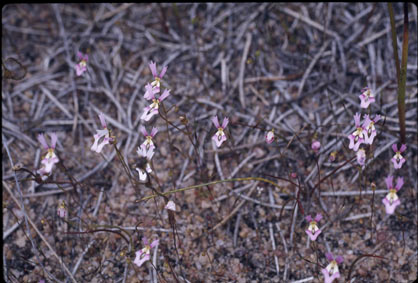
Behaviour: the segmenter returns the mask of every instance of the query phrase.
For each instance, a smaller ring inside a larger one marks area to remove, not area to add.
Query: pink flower
[[[152,100],[153,102],[151,105],[144,108],[144,111],[141,117],[142,120],[149,121],[154,115],[158,114],[158,111],[160,103],[166,98],[170,95],[170,90],[168,90],[166,89],[161,96],[157,99],[155,97],[153,93],[150,93],[149,96]]]
[[[397,144],[393,144],[392,147],[392,148],[395,153],[395,154],[391,160],[393,162],[395,169],[400,169],[406,160],[401,154],[401,153],[405,151],[407,147],[406,146],[405,144],[402,144],[401,148],[398,151]]]
[[[160,85],[161,80],[165,74],[167,70],[167,66],[163,67],[163,68],[159,76],[158,75],[156,67],[156,63],[155,63],[151,61],[151,62],[149,65],[150,68],[153,76],[154,76],[155,80],[150,84],[154,87],[157,87],[159,91]]]
[[[97,130],[97,134],[94,135],[94,143],[91,148],[91,150],[96,152],[99,153],[100,153],[105,145],[110,143],[109,142],[113,139],[110,136],[110,131],[107,127],[105,119],[104,114],[100,113],[99,116],[103,130]],[[99,141],[103,136],[103,139],[101,143],[99,145]]]
[[[373,120],[370,119],[369,115],[366,114],[364,117],[365,119],[363,123],[363,127],[365,130],[364,129],[365,138],[364,142],[367,144],[372,144],[374,139],[376,135],[376,130],[374,124],[380,120],[382,116],[378,115],[377,114]]]
[[[404,183],[403,178],[399,177],[397,179],[396,185],[394,189],[393,186],[393,176],[388,176],[385,180],[389,192],[386,196],[382,201],[385,206],[386,212],[388,214],[393,214],[396,208],[400,203],[400,201],[397,195],[397,191],[399,191],[403,185]]]
[[[274,129],[271,130],[266,134],[265,139],[268,144],[271,144],[274,140],[275,136],[274,138]]]
[[[315,139],[312,143],[311,148],[315,151],[313,152],[317,153],[321,146],[320,142],[316,140]]]
[[[153,87],[149,82],[145,87],[146,91],[144,95],[144,98],[148,100],[150,100],[154,98],[156,96],[154,95],[160,92],[159,88],[155,87]]]
[[[65,218],[66,214],[67,216],[67,211],[66,206],[64,201],[62,201],[59,205],[57,211],[57,215],[61,218]]]
[[[218,130],[212,138],[218,148],[221,146],[224,141],[226,141],[227,138],[224,132],[225,129],[229,122],[228,118],[226,116],[223,121],[222,126],[219,125],[218,117],[216,116],[215,115],[212,119],[212,121]]]
[[[311,215],[307,215],[305,218],[309,223],[308,229],[305,231],[308,235],[312,241],[315,241],[318,236],[321,232],[322,231],[318,228],[317,223],[318,222],[322,219],[322,215],[318,213],[315,217],[316,218],[312,219]]]
[[[144,248],[136,252],[136,257],[134,261],[134,265],[135,264],[139,267],[141,267],[143,263],[149,260],[150,260],[150,252],[151,248],[153,248],[158,245],[159,241],[160,240],[156,240],[154,241],[149,245],[148,241],[146,237],[144,237],[143,240],[143,242],[145,246]]]
[[[51,171],[52,171],[53,165],[59,162],[59,160],[54,151],[56,146],[57,138],[57,137],[56,133],[52,133],[50,134],[51,140],[51,146],[48,146],[48,145],[45,138],[43,134],[39,134],[38,136],[38,140],[41,144],[46,151],[47,149],[47,154],[45,155],[41,161],[41,164],[44,166],[37,171],[40,175],[41,175],[43,180],[46,180],[47,175],[50,175]]]
[[[362,143],[364,143],[364,136],[365,132],[364,128],[360,126],[360,115],[361,114],[357,113],[356,114],[354,117],[356,129],[353,133],[348,136],[348,137],[350,141],[349,148],[355,150],[353,151],[357,151]]]
[[[141,149],[143,146],[146,150],[153,149],[155,148],[154,144],[152,140],[152,139],[156,134],[158,131],[158,129],[154,127],[152,129],[150,134],[149,135],[144,126],[141,126],[141,132],[142,132],[146,139],[143,143],[142,142]]]
[[[362,89],[362,93],[359,97],[361,101],[360,107],[363,108],[368,108],[370,104],[371,103],[375,102],[375,99],[371,90],[369,87],[364,87],[366,88]]]
[[[87,67],[88,55],[86,54],[84,55],[79,51],[77,54],[80,60],[80,61],[75,67],[77,76],[81,76],[86,70],[87,72]]]
[[[329,265],[324,269],[321,270],[325,278],[325,283],[330,283],[334,280],[340,277],[339,269],[338,268],[338,264],[341,264],[343,261],[343,257],[339,256],[337,256],[334,260],[333,254],[331,253],[326,253],[326,257],[328,261],[330,261]]]
[[[357,156],[357,161],[359,165],[363,166],[365,163],[366,157],[365,150],[363,149],[359,149],[356,154]]]

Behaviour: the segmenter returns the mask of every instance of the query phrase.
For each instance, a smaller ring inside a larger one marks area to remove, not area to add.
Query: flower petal
[[[334,257],[332,253],[328,252],[325,254],[325,255],[328,261],[330,261],[334,260]]]
[[[57,137],[56,133],[51,133],[50,138],[51,136],[51,148],[55,149],[57,141]]]
[[[149,260],[150,259],[150,255],[146,254],[144,256],[142,250],[141,250],[137,252],[136,253],[136,257],[134,261],[134,265],[135,264],[139,267],[141,267],[143,263]]]
[[[151,243],[150,247],[153,248],[159,243],[159,242],[158,238],[157,240],[155,240]]]
[[[155,64],[152,60],[149,64],[149,66],[151,70],[153,77],[157,77],[158,74],[157,73],[156,66],[156,62]]]
[[[388,190],[392,189],[393,185],[393,176],[389,176],[385,178],[385,182]]]
[[[219,121],[218,122],[218,117],[217,116],[213,116],[211,120],[217,129],[220,128]]]
[[[397,180],[396,186],[396,190],[399,191],[403,185],[404,183],[404,181],[402,177],[398,177]]]
[[[169,210],[176,211],[176,204],[171,200],[169,201],[168,202],[165,207],[165,209]]]
[[[229,122],[229,119],[226,117],[225,117],[222,124],[222,128],[225,129],[227,126]]]
[[[361,117],[359,113],[356,113],[354,117],[356,127],[359,127],[360,125],[360,119]]]
[[[49,147],[43,134],[39,134],[38,137],[38,141],[40,142],[44,149],[48,149]]]
[[[146,138],[148,135],[146,128],[143,126],[141,126],[140,129],[141,132]]]
[[[168,67],[166,66],[164,66],[159,76],[160,79],[162,79],[166,72]]]
[[[154,127],[153,126],[150,136],[153,137],[154,137],[158,131],[158,129]]]
[[[335,259],[338,264],[341,264],[344,260],[342,256],[337,256]]]
[[[136,169],[138,172],[139,176],[139,180],[143,182],[145,182],[147,178],[147,176],[146,172],[140,169],[141,168],[136,168]]]
[[[388,201],[386,197],[382,200],[382,201],[385,206],[386,213],[390,215],[393,214],[397,206],[400,205],[400,200],[398,199],[392,202],[392,204]]]
[[[100,113],[99,116],[99,118],[101,122],[102,127],[105,128],[107,127],[106,120],[105,122],[105,117],[103,113]]]
[[[158,100],[161,102],[162,101],[170,95],[170,91],[172,90],[169,90],[165,89],[163,93],[159,98]]]

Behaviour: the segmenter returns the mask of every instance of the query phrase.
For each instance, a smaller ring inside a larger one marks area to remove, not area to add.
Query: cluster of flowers
[[[350,141],[349,148],[357,152],[357,161],[362,167],[365,163],[366,157],[365,150],[359,147],[362,143],[372,145],[373,141],[376,136],[376,129],[374,125],[381,119],[381,115],[376,115],[372,120],[369,115],[365,114],[364,117],[363,123],[360,122],[361,116],[359,113],[356,113],[354,117],[355,124],[356,130],[351,134],[348,137]],[[362,93],[359,97],[361,100],[360,108],[368,108],[370,103],[375,102],[375,99],[370,88],[367,87],[362,90]]]
[[[399,197],[398,199],[397,192],[400,190],[404,183],[403,177],[398,177],[396,181],[396,185],[397,186],[393,187],[393,176],[388,176],[385,181],[386,181],[386,185],[389,192],[382,200],[382,202],[385,206],[386,213],[390,215],[393,214],[397,206],[401,203]],[[400,169],[406,160],[406,159],[400,154],[406,150],[406,146],[404,143],[398,150],[397,144],[392,144],[392,148],[395,154],[391,160],[394,166],[395,170]]]
[[[152,101],[151,105],[145,107],[140,120],[148,121],[155,115],[159,113],[159,109],[160,103],[170,95],[170,90],[165,89],[161,96],[156,99],[156,95],[160,93],[161,87],[161,81],[167,70],[167,66],[163,67],[163,68],[158,76],[156,65],[152,60],[149,65],[154,78],[153,82],[146,84],[144,98]],[[151,160],[154,154],[155,146],[153,140],[158,131],[154,126],[149,134],[144,126],[141,126],[141,131],[145,138],[145,140],[138,149],[137,152],[139,156],[146,159],[146,164],[144,168],[135,168],[138,172],[140,181],[145,183],[148,174],[152,173]],[[146,261],[150,260],[150,253],[151,249],[158,246],[159,241],[158,239],[149,244],[148,240],[145,236],[143,239],[144,248],[136,252],[136,256],[134,262],[140,268]],[[176,204],[171,200],[166,203],[165,209],[169,210],[176,211]]]
[[[229,122],[229,118],[225,117],[221,126],[220,124],[217,116],[213,116],[215,117],[212,117],[212,121],[218,131],[215,134],[212,138],[213,141],[218,148],[227,140],[227,137],[225,133],[225,129]],[[275,137],[274,133],[274,129],[269,130],[265,136],[265,140],[267,144],[271,144],[274,141]]]
[[[147,178],[147,173],[152,173],[152,169],[150,163],[151,160],[154,154],[155,145],[154,144],[152,140],[152,139],[156,134],[159,130],[157,128],[153,127],[150,134],[149,135],[144,126],[141,127],[141,132],[142,132],[146,139],[141,145],[138,149],[137,152],[140,157],[146,158],[147,162],[146,163],[145,170],[144,170],[140,168],[136,168],[139,174],[139,177],[140,181],[145,182]]]
[[[380,115],[376,115],[372,120],[368,114],[364,115],[363,123],[360,122],[361,115],[357,112],[354,118],[356,129],[353,133],[348,136],[350,141],[349,148],[357,152],[357,161],[362,167],[365,163],[366,156],[364,149],[360,148],[361,144],[372,144],[376,134],[375,124],[381,119]],[[165,90],[159,98],[155,96],[160,93],[161,81],[167,70],[167,66],[163,68],[159,75],[155,63],[151,62],[149,66],[155,81],[146,84],[144,98],[147,100],[152,100],[152,103],[144,109],[141,119],[148,122],[154,115],[158,114],[158,110],[161,102],[170,95],[170,90]],[[137,150],[138,155],[147,160],[144,169],[140,168],[136,168],[139,174],[139,180],[143,182],[147,180],[147,175],[153,171],[150,162],[154,154],[155,145],[152,140],[159,130],[154,126],[149,134],[143,125],[140,130],[146,139]],[[37,172],[41,175],[44,181],[50,175],[53,165],[59,161],[54,152],[57,140],[57,136],[54,132],[51,136],[51,147],[46,142],[45,138],[41,133],[38,137],[39,141],[48,152],[41,162],[44,166]],[[386,177],[386,183],[389,193],[382,201],[385,205],[387,214],[393,214],[395,209],[400,203],[399,199],[396,192],[400,190],[404,183],[403,178],[398,177],[394,188],[393,186],[393,176]],[[103,129],[97,130],[91,150],[100,153],[105,145],[113,141],[110,130],[107,127],[104,114],[100,112],[99,117]],[[327,253],[326,258],[330,262],[327,267],[321,270],[325,278],[325,283],[330,283],[335,279],[340,277],[338,266],[344,259],[340,256],[334,257],[331,253]],[[213,116],[212,121],[217,130],[212,139],[215,145],[219,148],[227,139],[225,132],[229,119],[225,116],[221,126],[217,116]],[[136,252],[135,264],[140,267],[142,264],[150,259],[150,253],[151,249],[157,246],[159,242],[158,238],[150,244],[145,236],[143,239],[144,248]],[[322,219],[322,215],[318,213],[313,219],[311,215],[307,215],[305,218],[309,223],[306,233],[313,242],[321,233],[317,223]],[[400,150],[395,143],[392,147],[395,155],[392,159],[395,169],[401,168],[406,159],[400,154],[406,150],[406,145],[402,145]],[[360,108],[368,108],[371,103],[376,102],[371,89],[367,87],[362,90],[362,94],[359,97],[361,101]],[[87,69],[88,56],[78,52],[78,56],[80,61],[75,67],[77,76],[82,75]],[[270,144],[275,140],[274,132],[274,128],[266,134],[265,139],[266,143]],[[58,211],[58,215],[63,218],[66,214],[65,204],[63,201],[59,206]],[[166,210],[176,211],[176,206],[174,202],[170,200],[165,207]],[[314,140],[311,147],[317,153],[321,145],[319,141]],[[332,161],[336,159],[334,155]]]
[[[359,147],[363,143],[371,145],[376,135],[376,130],[374,125],[381,119],[380,115],[376,115],[374,119],[371,119],[368,114],[364,115],[364,120],[362,124],[360,122],[361,115],[357,112],[354,118],[356,130],[351,134],[348,137],[350,141],[349,148],[357,152],[357,162],[363,166],[366,158],[365,150]],[[400,203],[399,199],[396,192],[400,190],[404,182],[402,178],[398,178],[395,188],[392,185],[393,176],[388,176],[386,179],[386,184],[389,192],[382,202],[385,206],[386,212],[388,214],[393,214],[395,209]],[[397,144],[393,144],[392,148],[395,154],[391,160],[395,169],[400,169],[406,160],[401,154],[406,150],[406,145],[404,144],[398,149]],[[362,90],[362,93],[359,97],[361,101],[360,106],[362,108],[368,108],[371,103],[376,102],[371,89],[367,87]]]
[[[152,100],[152,105],[145,107],[142,115],[140,120],[148,121],[155,115],[159,113],[158,110],[161,102],[170,95],[170,90],[166,89],[160,97],[156,98],[156,94],[160,93],[161,87],[161,81],[165,74],[167,70],[167,66],[163,67],[163,68],[158,76],[156,65],[155,63],[151,61],[149,67],[155,80],[150,83],[146,84],[144,98],[147,100]],[[157,134],[158,130],[157,128],[153,127],[150,133],[148,133],[145,127],[141,125],[141,131],[145,138],[145,140],[137,150],[139,157],[145,158],[147,162],[146,163],[145,168],[135,168],[138,172],[140,181],[145,182],[147,178],[147,174],[152,173],[151,163],[150,162],[154,154],[155,144],[154,146],[153,139],[156,134]]]
[[[158,75],[155,63],[151,62],[149,66],[154,77],[154,81],[152,83],[148,83],[145,87],[146,91],[144,97],[147,100],[152,100],[152,104],[144,108],[144,111],[141,117],[141,119],[145,121],[149,121],[154,115],[158,114],[159,105],[162,101],[170,95],[170,90],[164,90],[163,94],[158,98],[155,97],[156,94],[160,93],[161,80],[165,74],[167,70],[167,66],[163,68],[159,75]]]
[[[325,279],[325,283],[331,283],[335,279],[339,278],[340,276],[338,265],[343,262],[343,257],[339,256],[338,255],[335,259],[332,253],[326,253],[326,257],[330,263],[329,263],[327,267],[321,270],[323,274]],[[318,228],[318,223],[322,218],[322,216],[319,212],[313,219],[311,215],[307,215],[305,218],[309,223],[306,233],[312,241],[315,241],[322,231]]]
[[[144,98],[147,100],[152,100],[152,104],[144,108],[141,120],[148,121],[155,115],[158,114],[158,110],[161,102],[170,95],[170,90],[165,89],[160,97],[156,98],[156,95],[160,93],[161,81],[167,70],[167,66],[163,68],[159,75],[155,63],[151,62],[149,66],[155,81],[146,84]],[[158,130],[154,126],[149,134],[145,127],[141,126],[141,131],[145,138],[145,140],[137,150],[138,155],[147,161],[144,169],[140,168],[136,168],[139,174],[139,181],[145,182],[149,173],[153,173],[150,162],[154,154],[155,146],[153,142],[153,137],[157,134]],[[41,162],[44,166],[36,172],[41,175],[42,180],[46,180],[51,173],[54,164],[60,161],[54,152],[57,140],[57,134],[51,133],[51,146],[48,145],[42,133],[37,138],[47,152]],[[99,117],[101,123],[102,129],[98,129],[94,137],[94,141],[91,150],[97,153],[101,153],[105,145],[109,144],[114,141],[114,137],[111,135],[111,131],[107,126],[104,114],[100,112]],[[158,245],[158,239],[149,244],[145,236],[143,239],[144,248],[136,252],[136,256],[134,263],[140,267],[142,264],[150,259],[150,250]],[[80,61],[75,67],[76,75],[80,76],[87,71],[87,67],[88,55],[78,52],[77,55]],[[58,216],[64,218],[67,214],[67,210],[64,201],[59,203],[57,211]],[[225,117],[222,127],[218,126],[220,134],[220,144],[226,140],[226,135],[220,130],[225,128],[229,121]],[[177,211],[176,204],[171,200],[166,203],[165,209],[173,211]]]

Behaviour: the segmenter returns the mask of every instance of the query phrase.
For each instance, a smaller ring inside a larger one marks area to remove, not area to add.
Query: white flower
[[[165,207],[165,209],[169,210],[176,211],[176,204],[171,200],[169,201],[168,202]]]
[[[97,130],[97,134],[94,135],[94,142],[92,146],[91,145],[91,150],[100,153],[105,145],[111,143],[109,142],[113,139],[110,136],[110,132],[108,128],[107,127],[104,115],[100,112],[99,116],[103,130]],[[101,143],[98,142],[102,139]]]

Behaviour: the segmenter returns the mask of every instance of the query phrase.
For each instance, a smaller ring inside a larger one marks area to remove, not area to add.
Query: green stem
[[[400,139],[402,144],[406,144],[405,115],[405,102],[406,82],[406,78],[408,50],[408,27],[409,23],[408,16],[408,8],[407,3],[404,3],[404,18],[403,33],[402,56],[401,63],[399,62],[397,46],[397,39],[393,8],[391,3],[388,3],[388,7],[390,19],[391,28],[392,36],[392,43],[394,51],[394,56],[396,68],[398,87],[398,113],[400,129]]]
[[[258,177],[246,177],[244,178],[235,178],[223,180],[219,180],[207,183],[196,185],[186,187],[178,189],[172,190],[162,193],[163,196],[169,195],[175,193],[189,190],[204,187],[215,184],[227,182],[244,181],[248,181],[252,180],[255,181],[259,181],[271,184],[276,187],[280,189],[282,188],[274,182],[270,180],[264,178]],[[158,195],[153,194],[155,195],[152,195],[148,196],[136,201],[137,202],[139,202],[150,199],[154,198]]]
[[[405,115],[406,110],[405,107],[406,80],[407,74],[407,68],[408,46],[408,23],[409,25],[408,16],[408,7],[407,3],[404,3],[404,20],[403,35],[402,54],[399,86],[398,87],[398,105],[399,119],[400,127],[401,143],[406,144]]]
[[[396,71],[397,81],[399,85],[400,77],[400,66],[398,54],[397,39],[396,29],[394,17],[394,13],[392,5],[392,3],[388,3],[388,7],[390,19],[391,29],[392,38],[392,42],[394,53],[395,64],[396,68]]]

